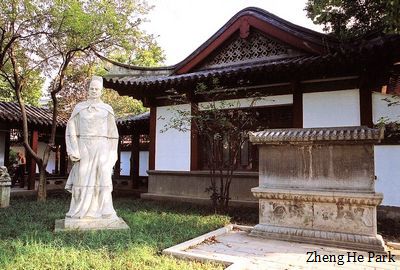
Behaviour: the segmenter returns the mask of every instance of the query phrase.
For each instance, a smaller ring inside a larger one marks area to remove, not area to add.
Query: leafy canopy
[[[308,0],[305,8],[308,17],[312,19],[314,23],[324,25],[324,31],[331,33],[342,40],[376,31],[384,31],[388,33],[400,33],[400,0]]]
[[[99,53],[123,63],[145,66],[157,66],[164,60],[164,54],[152,36],[145,33],[138,28],[143,21],[142,17],[151,9],[145,1],[139,0],[124,1],[120,0],[105,1],[101,0],[88,1],[70,0],[56,0],[51,12],[53,19],[51,23],[53,29],[59,29],[49,37],[52,51],[61,52],[54,63],[59,72],[54,78],[50,91],[56,91],[60,97],[61,113],[68,115],[76,103],[85,98],[87,89],[88,81],[93,74],[103,75],[104,71],[103,64],[95,55]],[[117,116],[133,113],[139,113],[145,111],[141,103],[128,97],[121,97],[114,91],[106,89],[102,98],[113,107]]]
[[[38,106],[44,81],[40,64],[40,59],[36,57],[35,50],[43,44],[43,39],[45,31],[46,19],[45,2],[40,0],[24,1],[18,0],[0,1],[0,101],[16,101],[16,93],[13,91],[18,87],[25,90],[21,94],[23,101],[31,105]],[[15,63],[10,59],[14,57]]]
[[[22,94],[23,99],[26,104],[36,106],[36,107],[40,106],[40,99],[42,95],[42,91],[43,85],[45,80],[41,74],[40,70],[37,69],[29,73],[29,79],[27,80],[27,84]],[[8,82],[4,78],[0,78],[0,101],[11,102],[16,102],[17,100],[14,90],[10,86]]]

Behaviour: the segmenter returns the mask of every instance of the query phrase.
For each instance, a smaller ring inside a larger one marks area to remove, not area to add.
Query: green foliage
[[[139,26],[142,21],[142,16],[146,15],[150,8],[144,0],[132,0],[128,1],[116,0],[109,1],[99,0],[91,1],[57,0],[51,11],[54,18],[51,25],[53,29],[60,29],[50,37],[53,50],[59,50],[63,52],[55,63],[59,71],[58,75],[54,78],[51,91],[55,91],[62,81],[62,70],[66,63],[63,86],[59,93],[61,109],[61,114],[68,116],[77,102],[81,101],[86,98],[87,86],[92,75],[105,75],[104,65],[92,52],[97,52],[123,63],[145,66],[157,66],[164,60],[164,54],[152,36],[140,31]],[[103,100],[112,106],[117,116],[140,113],[145,110],[141,103],[128,97],[120,97],[114,90],[104,90]],[[62,57],[68,55],[70,52],[71,59],[69,63]]]
[[[0,67],[2,75],[0,79],[0,100],[7,101],[16,101],[16,95],[14,91],[17,86],[21,86],[21,94],[24,101],[32,105],[38,105],[44,80],[41,76],[44,74],[53,78],[50,91],[60,92],[65,84],[64,79],[71,81],[70,88],[80,84],[85,85],[86,81],[82,79],[93,74],[93,62],[101,66],[92,53],[94,51],[117,58],[125,63],[146,66],[157,66],[165,59],[163,52],[152,36],[145,33],[138,28],[151,7],[143,0],[114,0],[110,1],[98,0],[89,1],[79,0],[14,0],[12,1],[1,1],[0,6]],[[129,104],[136,111],[137,102],[123,100],[123,104]],[[10,63],[10,55],[11,49],[15,58],[15,66]],[[64,93],[71,94],[71,89],[67,89]],[[83,97],[78,92],[77,101]],[[72,96],[67,97],[68,102]]]
[[[106,54],[116,50],[133,51],[146,45],[150,45],[154,42],[152,38],[144,34],[138,27],[142,22],[142,17],[151,9],[144,0],[128,0],[130,1],[118,0],[107,1],[101,0],[86,1],[80,0],[54,0],[50,10],[51,18],[50,25],[52,30],[55,30],[50,37],[54,42],[55,47],[65,52],[69,50],[85,51],[96,50]]]
[[[5,101],[9,102],[10,101],[14,101],[14,96],[13,89],[10,89],[10,87],[8,83],[3,79],[0,79],[0,101]]]
[[[308,17],[312,19],[315,24],[320,24],[324,25],[324,31],[331,33],[341,39],[347,39],[352,37],[362,35],[374,31],[384,31],[388,33],[400,33],[400,0],[308,0],[305,8]]]
[[[30,77],[27,80],[27,85],[23,90],[21,94],[23,99],[26,104],[36,106],[40,106],[39,102],[42,94],[42,90],[45,79],[41,75],[39,70],[35,70],[30,73]],[[17,98],[16,98],[14,89],[11,88],[9,83],[7,83],[4,79],[0,78],[0,101],[17,102]]]
[[[228,216],[210,215],[202,208],[194,209],[189,205],[179,204],[148,202],[126,198],[116,199],[114,204],[119,216],[123,218],[130,227],[130,231],[107,231],[87,232],[53,233],[54,220],[64,218],[69,205],[69,198],[63,198],[50,199],[45,203],[38,203],[24,199],[15,199],[11,201],[11,207],[6,209],[0,209],[0,269],[101,269],[175,269],[179,270],[188,269],[223,269],[221,265],[204,264],[174,259],[160,254],[161,250],[205,233],[225,225],[229,222]]]
[[[18,162],[18,153],[12,149],[10,147],[9,152],[9,160],[10,164],[14,164]]]
[[[159,46],[152,35],[141,35],[141,38],[144,42],[135,48],[131,51],[125,50],[115,50],[111,52],[108,56],[109,58],[114,60],[120,63],[130,64],[130,65],[146,67],[154,67],[158,66],[165,60],[165,56],[163,50]]]
[[[35,35],[43,32],[45,24],[46,2],[45,0],[13,0],[9,1],[0,1],[0,69],[2,69],[5,63],[9,60],[8,55],[10,48],[16,44],[29,40],[30,40],[30,47],[26,48],[29,50],[41,40]]]
[[[33,52],[42,45],[45,21],[45,10],[42,9],[44,4],[43,0],[34,0],[28,1],[14,0],[12,1],[1,1],[0,6],[0,100],[7,101],[16,101],[16,89],[20,90],[23,101],[29,104],[37,106],[41,95],[41,91],[44,81],[41,70],[39,57]]]
[[[68,118],[74,107],[77,103],[86,99],[87,93],[87,88],[92,75],[104,75],[105,71],[101,62],[77,64],[74,61],[68,68],[66,72],[66,77],[64,86],[62,90],[59,94],[59,103],[60,107],[59,111],[60,115]],[[115,90],[109,89],[104,89],[103,91],[102,100],[113,108],[116,116],[120,117],[132,114],[139,114],[146,111],[141,102],[128,96],[120,96]]]
[[[113,108],[114,112],[117,117],[120,117],[133,114],[136,115],[145,112],[146,110],[143,105],[141,101],[132,98],[127,96],[120,96],[115,90],[109,89],[104,89],[103,91],[102,100]]]

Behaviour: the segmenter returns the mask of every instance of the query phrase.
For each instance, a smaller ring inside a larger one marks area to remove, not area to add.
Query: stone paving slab
[[[391,254],[396,262],[379,262],[375,262],[375,258],[368,262],[369,256],[368,252],[312,245],[308,244],[257,238],[249,235],[251,227],[228,225],[228,226],[167,249],[162,252],[181,258],[203,261],[212,261],[225,264],[230,269],[264,269],[273,270],[278,269],[321,270],[325,269],[376,270],[386,269],[393,270],[400,270],[400,250],[390,250]],[[364,261],[353,262],[354,251],[358,259],[364,258]],[[318,262],[306,262],[312,252],[312,259]],[[323,262],[325,254],[325,260],[332,260],[329,262]]]

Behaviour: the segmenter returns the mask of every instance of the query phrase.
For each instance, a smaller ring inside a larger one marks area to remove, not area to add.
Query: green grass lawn
[[[130,227],[130,231],[110,231],[54,233],[54,220],[63,218],[69,207],[69,198],[62,196],[58,198],[51,198],[45,203],[38,203],[33,199],[13,199],[9,208],[0,210],[0,269],[142,269],[222,269],[222,266],[178,260],[160,253],[163,249],[200,235],[225,225],[229,222],[229,216],[211,215],[208,210],[185,204],[161,203],[138,200],[127,198],[118,198],[113,202],[118,215],[124,219]]]

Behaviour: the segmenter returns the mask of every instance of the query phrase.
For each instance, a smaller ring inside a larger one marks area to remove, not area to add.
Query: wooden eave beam
[[[301,88],[303,93],[319,92],[341,90],[358,88],[359,82],[359,76],[355,75],[354,76],[342,77],[329,79],[309,80],[302,80],[298,79],[298,87]],[[228,93],[225,95],[218,93],[218,100],[229,99],[234,99],[245,98],[253,95],[259,93],[258,96],[278,95],[293,94],[293,88],[290,81],[280,83],[261,85],[251,85],[238,88],[232,87],[231,89],[237,92],[235,97]],[[154,99],[152,105],[157,106],[166,106],[179,104],[178,103],[165,96]],[[190,98],[195,102],[205,102],[211,99],[205,95],[197,95]]]
[[[360,59],[355,57],[345,58],[330,58],[308,64],[293,64],[292,68],[288,69],[284,66],[276,67],[274,66],[256,69],[251,71],[233,71],[227,74],[222,75],[218,74],[206,77],[199,76],[195,76],[178,81],[175,79],[158,84],[147,84],[139,87],[133,91],[125,86],[117,91],[121,94],[128,95],[140,99],[149,106],[158,105],[159,100],[165,100],[168,95],[167,90],[172,88],[183,92],[195,89],[197,82],[203,82],[211,85],[212,78],[218,78],[223,86],[230,88],[237,87],[241,81],[243,85],[271,84],[281,82],[292,82],[294,74],[300,80],[306,80],[323,78],[359,75],[369,66],[378,66],[383,69],[385,66],[390,66],[385,59],[381,59],[379,55],[374,55],[374,60],[367,58]]]

